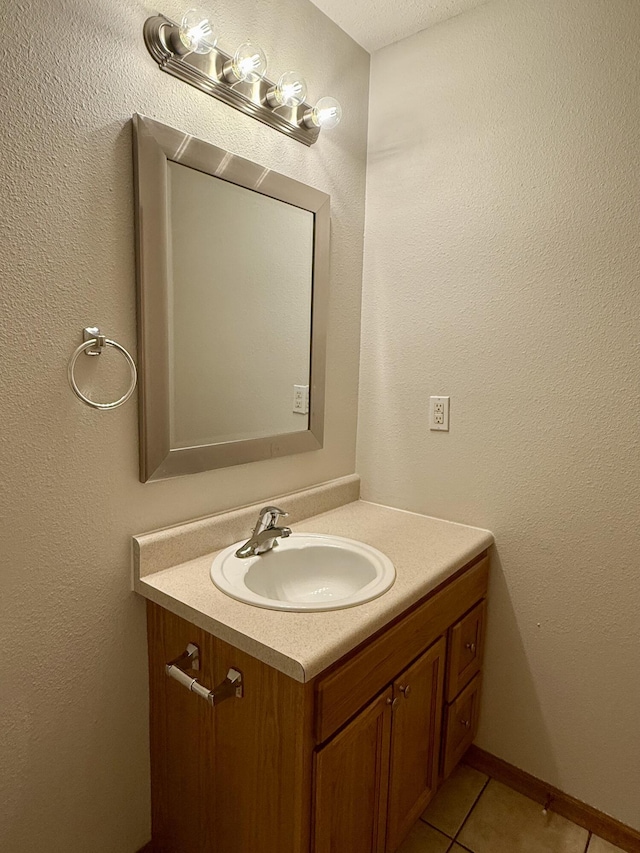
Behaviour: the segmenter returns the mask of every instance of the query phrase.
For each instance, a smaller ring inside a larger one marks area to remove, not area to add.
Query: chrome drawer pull
[[[199,649],[195,644],[189,643],[185,651],[177,658],[165,665],[166,674],[214,706],[230,698],[243,698],[243,677],[241,672],[233,668],[228,669],[226,678],[212,690],[199,683],[197,679],[187,674],[186,669],[199,670]]]

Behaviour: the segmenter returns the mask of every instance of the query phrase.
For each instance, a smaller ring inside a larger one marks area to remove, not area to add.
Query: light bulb
[[[206,54],[215,48],[218,39],[214,32],[212,22],[208,13],[196,8],[192,8],[185,13],[181,21],[179,31],[179,39],[183,46],[189,53]]]
[[[267,67],[267,60],[263,51],[258,45],[248,42],[239,46],[232,59],[226,62],[223,71],[225,79],[229,82],[245,81],[251,83],[257,82],[265,76]]]
[[[340,104],[335,98],[329,97],[322,97],[313,108],[305,113],[304,121],[307,126],[329,129],[336,127],[340,123],[342,116],[342,109]]]
[[[279,79],[275,87],[272,87],[267,94],[267,100],[270,105],[276,107],[280,106],[295,107],[305,102],[307,91],[306,81],[296,72],[291,71],[283,74]]]

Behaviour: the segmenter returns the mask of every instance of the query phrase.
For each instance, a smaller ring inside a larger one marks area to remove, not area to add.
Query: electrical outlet
[[[429,430],[444,431],[449,431],[449,406],[450,398],[447,396],[431,396],[429,408]]]
[[[309,410],[309,386],[294,385],[293,405],[293,413],[308,414]]]

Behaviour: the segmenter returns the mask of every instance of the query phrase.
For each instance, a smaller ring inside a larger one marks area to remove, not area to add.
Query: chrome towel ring
[[[103,410],[114,409],[125,403],[131,396],[136,388],[137,380],[137,371],[135,363],[128,351],[120,344],[102,335],[98,327],[85,327],[83,331],[84,342],[75,350],[70,360],[67,373],[70,386],[72,390],[81,401],[93,408]],[[83,352],[89,356],[99,356],[105,347],[112,347],[121,352],[130,367],[131,375],[131,385],[125,394],[114,402],[106,403],[95,402],[84,395],[80,390],[75,379],[74,370],[78,358]]]

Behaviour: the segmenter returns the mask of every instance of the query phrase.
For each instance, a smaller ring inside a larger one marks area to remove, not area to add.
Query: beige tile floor
[[[461,765],[446,782],[415,825],[398,853],[624,853],[621,850],[555,813],[544,814],[539,804],[466,765]]]

